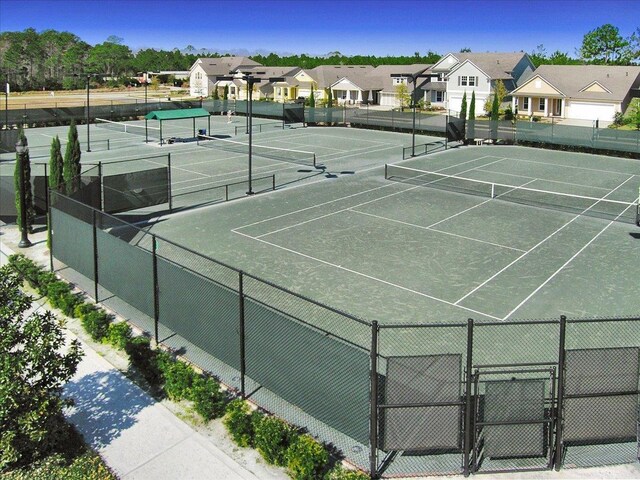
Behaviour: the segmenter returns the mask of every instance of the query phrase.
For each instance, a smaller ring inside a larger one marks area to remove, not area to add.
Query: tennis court
[[[635,314],[640,306],[635,275],[640,269],[638,228],[630,222],[590,217],[587,210],[601,198],[610,201],[622,218],[635,219],[640,175],[638,161],[504,146],[458,148],[400,163],[405,167],[538,190],[547,201],[551,192],[570,194],[555,201],[560,208],[524,205],[512,200],[452,192],[414,182],[385,179],[383,166],[375,167],[329,184],[322,182],[166,219],[153,230],[167,238],[179,238],[186,246],[366,319],[387,323],[463,321],[470,317],[480,320],[502,320],[518,318],[555,318],[562,314],[578,317]],[[576,207],[574,194],[587,196]]]

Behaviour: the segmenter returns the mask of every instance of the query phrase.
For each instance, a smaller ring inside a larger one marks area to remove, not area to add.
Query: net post
[[[467,345],[466,354],[465,405],[464,434],[464,452],[463,473],[466,478],[470,475],[469,467],[470,452],[472,447],[471,442],[472,434],[472,395],[471,395],[473,379],[472,369],[473,367],[473,332],[474,320],[470,317],[467,322]]]
[[[492,199],[495,198],[495,183],[491,183],[491,197]]]
[[[106,139],[107,145],[107,149],[109,152],[110,148],[110,139]]]
[[[316,168],[317,166],[316,158],[316,154],[314,152],[313,155],[313,167]]]
[[[152,260],[153,282],[154,315],[154,334],[155,344],[157,348],[159,345],[159,288],[158,278],[157,255],[157,239],[156,235],[152,235]]]
[[[95,302],[98,303],[99,301],[98,290],[99,278],[98,255],[97,237],[96,214],[96,210],[92,208],[92,226],[93,248],[93,259],[94,281],[94,294]]]
[[[370,477],[373,479],[377,478],[377,460],[378,438],[378,346],[378,342],[379,326],[377,321],[373,321],[371,327],[370,365],[370,423],[369,428],[370,432],[370,436],[369,440],[370,444]]]
[[[385,163],[384,170],[384,178],[387,179],[388,179],[388,164]]]
[[[564,392],[564,385],[566,344],[565,340],[566,336],[566,316],[561,314],[560,321],[559,343],[558,364],[558,382],[557,395],[556,418],[556,433],[555,446],[554,465],[556,472],[561,469],[564,446],[563,445],[563,414]]]
[[[272,174],[272,190],[275,190],[276,188],[276,183],[275,174]]]
[[[225,186],[225,201],[228,201],[229,199],[229,186],[227,183]]]
[[[241,392],[241,397],[246,399],[245,383],[246,365],[245,342],[245,311],[243,287],[243,272],[239,271],[238,283],[239,303],[239,314],[240,358],[240,370]]]

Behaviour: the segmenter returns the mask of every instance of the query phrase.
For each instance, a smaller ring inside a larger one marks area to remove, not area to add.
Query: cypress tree
[[[327,107],[329,107],[329,108],[333,106],[333,100],[332,91],[329,87],[327,97]]]
[[[459,118],[465,120],[467,115],[467,100],[466,91],[465,91],[462,98],[461,108]]]
[[[63,177],[67,195],[69,195],[77,190],[80,184],[80,177],[81,166],[80,162],[81,154],[81,149],[78,137],[77,128],[73,120],[70,125],[68,136],[68,141],[66,147],[63,165]]]
[[[50,154],[49,169],[49,178],[48,180],[50,188],[57,191],[61,191],[64,184],[63,170],[64,162],[61,151],[61,144],[58,135],[52,139]]]
[[[31,183],[31,173],[29,151],[21,155],[16,152],[16,162],[14,172],[14,179],[15,199],[17,216],[16,223],[20,229],[22,225],[20,198],[20,175],[24,174],[25,201],[27,229],[31,233],[35,217],[35,211],[33,203],[33,197]],[[21,129],[18,135],[25,145],[27,145],[27,141],[26,137]]]
[[[467,133],[467,138],[475,138],[475,91],[472,91],[471,101],[469,107],[469,113],[468,115],[469,119]]]
[[[499,120],[499,99],[497,94],[494,94],[493,99],[491,111],[491,120],[495,121]]]
[[[313,85],[311,87],[311,91],[310,96],[308,101],[308,105],[310,108],[314,108],[315,106],[315,97]]]

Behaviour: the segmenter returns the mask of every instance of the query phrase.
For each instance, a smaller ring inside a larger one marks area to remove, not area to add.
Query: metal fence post
[[[378,357],[378,339],[379,327],[377,321],[373,321],[371,329],[370,369],[370,386],[371,391],[370,396],[370,477],[373,479],[377,478],[377,459],[378,437]]]
[[[466,386],[465,412],[464,429],[464,458],[463,473],[465,477],[469,477],[469,461],[471,448],[472,428],[472,397],[471,393],[473,381],[472,369],[473,367],[473,331],[474,321],[470,317],[467,322],[467,339],[466,378],[465,382]]]
[[[245,317],[244,304],[243,281],[243,272],[239,271],[239,278],[238,290],[239,294],[239,320],[240,352],[240,371],[241,393],[242,398],[246,398],[245,383],[246,365],[245,342]]]
[[[565,346],[566,324],[566,316],[562,315],[560,319],[559,346],[558,363],[558,381],[557,396],[558,394],[556,417],[556,425],[555,458],[554,463],[556,472],[561,468],[564,445],[563,447],[563,411],[564,389],[565,361]]]
[[[168,183],[169,211],[172,212],[173,206],[172,201],[171,174],[171,153],[167,153],[167,167]]]
[[[154,309],[154,331],[155,343],[157,347],[159,344],[159,286],[158,280],[157,257],[157,239],[155,235],[152,235],[152,258],[153,280]]]
[[[51,202],[49,199],[48,206],[48,225],[47,225],[49,245],[49,255],[50,271],[54,273],[53,254],[53,247],[52,224],[52,211]],[[47,186],[47,195],[50,200],[51,193],[48,184]]]
[[[94,265],[94,293],[95,303],[99,302],[98,289],[99,280],[98,253],[97,237],[96,214],[96,210],[92,208],[92,217],[93,239],[93,250],[94,256],[93,261]]]

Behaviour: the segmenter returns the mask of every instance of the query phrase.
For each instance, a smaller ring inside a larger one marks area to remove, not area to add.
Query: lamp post
[[[389,76],[396,78],[407,78],[409,82],[413,84],[413,87],[411,95],[412,119],[412,152],[411,156],[414,157],[415,155],[415,139],[416,127],[415,129],[416,121],[416,101],[415,96],[416,86],[418,78],[426,78],[429,76],[419,73],[415,74],[407,73],[401,74],[392,74]]]
[[[87,127],[87,152],[91,152],[90,145],[90,81],[91,75],[87,73],[86,80],[87,110],[86,121]]]
[[[144,91],[145,105],[144,109],[145,119],[145,143],[148,143],[148,123],[147,125],[148,120],[147,120],[146,116],[148,112],[147,104],[148,100],[147,98],[148,78],[148,72],[144,72]]]
[[[4,125],[5,130],[9,130],[8,119],[8,99],[10,90],[10,86],[8,82],[6,82],[5,91],[5,123],[5,127]]]
[[[20,212],[21,234],[21,239],[17,246],[20,248],[30,247],[32,245],[27,234],[28,229],[27,222],[26,188],[25,181],[25,164],[24,157],[28,152],[28,146],[26,138],[22,134],[15,145],[17,154],[19,177],[19,198]]]

